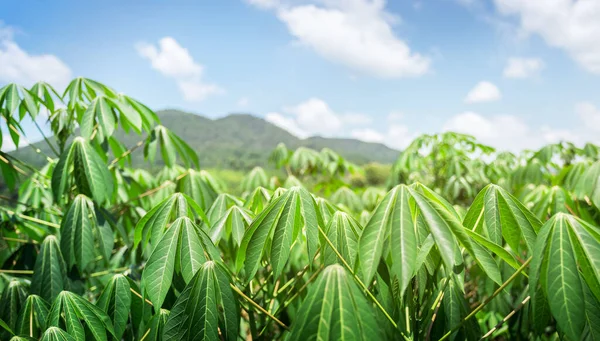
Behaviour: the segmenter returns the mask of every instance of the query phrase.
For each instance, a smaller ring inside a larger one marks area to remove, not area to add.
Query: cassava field
[[[47,113],[53,136],[46,139],[48,153],[31,146],[47,161],[44,167],[33,166],[13,153],[0,152],[0,166],[4,187],[0,202],[0,340],[21,340],[454,340],[505,339],[540,340],[600,340],[600,171],[599,148],[591,143],[581,148],[566,142],[515,155],[496,151],[467,135],[448,133],[419,136],[401,153],[390,171],[385,166],[352,164],[332,149],[289,148],[282,143],[273,150],[267,167],[251,169],[239,182],[223,181],[219,173],[202,169],[202,156],[164,125],[149,107],[96,81],[76,77],[62,95],[41,81],[29,89],[13,83],[0,88],[0,114],[14,145],[26,137],[19,123]],[[126,146],[114,136],[118,130],[136,136],[139,143]],[[131,155],[142,155],[148,167],[131,168]]]

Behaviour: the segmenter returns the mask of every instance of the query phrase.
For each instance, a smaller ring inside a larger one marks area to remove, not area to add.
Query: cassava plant
[[[1,134],[8,134],[16,146],[27,137],[21,123],[27,118],[38,124],[46,116],[53,136],[44,136],[47,165],[37,168],[7,152],[0,151],[0,171],[8,192],[0,197],[0,340],[428,340],[531,339],[600,340],[600,163],[596,146],[588,144],[582,150],[567,142],[548,146],[538,151],[521,154],[498,153],[467,135],[452,133],[421,136],[400,154],[387,188],[354,188],[345,177],[358,168],[330,149],[319,151],[301,147],[292,152],[280,144],[270,157],[276,167],[285,169],[286,179],[269,178],[262,167],[251,170],[240,185],[242,198],[227,192],[219,179],[200,167],[201,157],[183,140],[160,123],[160,118],[144,104],[94,80],[76,77],[62,94],[42,81],[29,89],[12,83],[0,89]],[[157,173],[131,167],[131,154],[140,151],[148,162],[165,166]],[[122,133],[139,135],[140,142],[126,147],[117,137]]]

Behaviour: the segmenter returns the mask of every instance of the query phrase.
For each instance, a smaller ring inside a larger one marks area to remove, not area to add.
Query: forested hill
[[[170,129],[184,140],[198,152],[202,168],[215,168],[247,169],[256,165],[266,166],[270,153],[278,143],[282,142],[292,149],[303,146],[319,150],[325,147],[335,150],[350,161],[361,164],[373,161],[383,163],[391,163],[398,157],[398,152],[382,144],[363,142],[355,139],[312,137],[305,139],[301,139],[259,117],[248,114],[234,114],[214,120],[198,115],[175,110],[162,110],[157,113],[163,125]],[[41,165],[45,160],[36,154],[31,147],[26,146],[15,152],[17,157],[35,165]],[[135,134],[128,135],[119,131],[117,137],[128,147],[132,146],[142,138]],[[134,165],[143,166],[141,148],[132,155]],[[34,145],[39,148],[47,154],[52,155],[45,142],[41,141]]]

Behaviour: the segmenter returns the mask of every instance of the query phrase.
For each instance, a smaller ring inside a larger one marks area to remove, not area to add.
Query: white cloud
[[[430,69],[430,59],[411,50],[405,41],[395,35],[392,26],[400,20],[385,9],[385,0],[329,0],[319,1],[320,5],[308,4],[293,6],[280,5],[277,1],[259,0],[249,0],[250,3],[262,8],[274,8],[279,19],[286,24],[289,33],[295,37],[300,44],[313,50],[322,57],[333,62],[339,63],[355,70],[374,76],[384,78],[414,77],[427,73]]]
[[[407,126],[402,124],[393,124],[388,127],[386,131],[382,132],[369,128],[351,130],[351,136],[359,140],[367,142],[382,143],[391,148],[398,149],[402,149],[409,145],[412,140],[420,134],[417,132],[411,132]]]
[[[372,118],[364,114],[351,112],[347,113],[339,113],[335,111],[324,101],[318,98],[311,98],[294,106],[283,107],[282,113],[273,112],[264,116],[266,120],[287,130],[299,137],[303,138],[316,135],[328,137],[339,136],[343,135],[348,130],[344,128],[368,125],[372,123]]]
[[[575,60],[587,70],[594,73],[600,74],[600,23],[600,1],[596,0],[498,0],[494,0],[497,8],[502,15],[515,16],[519,19],[519,28],[526,34],[536,34],[542,37],[548,45],[563,49]]]
[[[522,118],[512,115],[496,115],[486,116],[473,112],[465,112],[452,117],[443,126],[443,131],[454,131],[472,135],[483,143],[488,144],[502,150],[507,150],[518,152],[524,149],[537,149],[546,144],[567,141],[575,143],[580,145],[587,142],[599,143],[598,131],[600,131],[600,110],[590,103],[585,102],[577,105],[574,110],[578,115],[579,119],[573,128],[555,128],[545,125],[538,127],[531,127]]]
[[[365,128],[363,129],[357,129],[352,131],[351,134],[352,137],[362,141],[369,142],[375,142],[380,143],[384,142],[385,138],[385,136],[381,133],[373,129],[369,128]]]
[[[249,98],[244,96],[239,99],[237,103],[238,107],[242,107],[243,108],[247,107],[250,101],[250,99]]]
[[[413,139],[417,137],[420,133],[416,131],[411,131],[408,126],[400,124],[392,124],[388,129],[386,136],[385,144],[392,148],[401,149],[405,148],[411,143]]]
[[[509,58],[506,66],[503,72],[504,77],[509,78],[529,78],[538,75],[540,71],[544,68],[544,63],[541,59],[537,58]]]
[[[529,141],[530,131],[528,125],[519,118],[515,116],[507,115],[497,115],[486,117],[474,112],[464,112],[453,117],[447,121],[443,127],[443,131],[453,131],[468,134],[474,136],[482,142],[498,148],[512,150],[519,150],[525,147],[530,147],[533,141]]]
[[[464,102],[469,103],[490,102],[499,100],[501,97],[500,91],[497,86],[490,82],[486,81],[482,81],[477,84],[467,95]]]
[[[223,89],[217,85],[213,84],[208,84],[203,81],[203,75],[204,67],[196,62],[194,60],[187,49],[183,47],[172,37],[164,37],[158,43],[158,47],[154,45],[143,42],[136,44],[136,49],[139,55],[150,61],[153,68],[168,77],[175,79],[180,90],[186,101],[201,101],[212,95],[224,93]]]
[[[333,111],[326,102],[317,98],[312,98],[295,106],[285,108],[285,112],[294,116],[294,119],[300,128],[314,135],[329,136],[335,135],[340,129],[343,123],[338,114]]]
[[[72,75],[70,68],[61,60],[56,55],[46,54],[32,55],[25,51],[14,41],[11,28],[2,27],[2,23],[0,21],[0,83],[5,83],[14,82],[28,87],[39,81],[44,81],[55,87],[58,91],[62,91],[68,84],[71,79]]]
[[[299,127],[295,119],[283,116],[282,114],[276,112],[272,112],[265,115],[265,120],[277,126],[286,130],[296,136],[300,138],[305,138],[310,136],[310,134]]]

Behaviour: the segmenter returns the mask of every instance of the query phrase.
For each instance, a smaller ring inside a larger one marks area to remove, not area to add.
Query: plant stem
[[[0,273],[14,274],[18,274],[29,275],[33,274],[35,272],[32,270],[10,270],[0,269]]]
[[[97,277],[109,274],[114,272],[115,273],[122,272],[130,268],[128,267],[122,267],[120,268],[119,268],[97,272],[91,274],[90,277]]]
[[[139,293],[132,288],[130,288],[130,291],[141,299],[143,300],[148,304],[153,307],[153,303],[147,299],[145,298]]]
[[[144,334],[140,340],[140,341],[144,341],[149,334],[151,330],[151,328],[148,328],[146,332]]]
[[[461,321],[458,325],[454,327],[438,340],[441,341],[448,339],[453,333],[463,326],[465,322],[474,316],[480,311],[492,300],[501,292],[528,266],[532,259],[531,256],[523,265],[495,291],[491,296],[486,299]]]
[[[31,217],[18,213],[15,212],[0,206],[0,209],[4,210],[7,213],[11,215],[15,215],[20,218],[31,221],[36,223],[55,228],[60,228],[60,225],[42,220],[37,218]]]
[[[8,241],[21,243],[30,244],[28,243],[34,244],[38,244],[38,242],[34,240],[30,240],[15,238],[5,237],[1,237],[6,241]]]
[[[109,169],[111,168],[122,159],[130,154],[138,148],[143,145],[143,143],[147,140],[141,140],[135,145],[131,148],[129,149],[113,160],[112,161],[109,165]]]
[[[520,304],[507,315],[495,326],[484,335],[481,339],[482,340],[487,338],[490,336],[498,329],[507,321],[529,301],[531,297],[528,295]]]
[[[252,305],[274,321],[279,325],[286,330],[289,330],[289,327],[282,322],[259,305],[250,298],[244,294],[241,290],[234,285],[230,283],[230,287],[239,295],[242,297]]]
[[[43,137],[45,141],[50,148],[56,156],[60,158],[60,154],[50,142],[46,135],[44,133],[40,126],[38,124],[36,120],[32,118],[32,120],[40,133]]]

